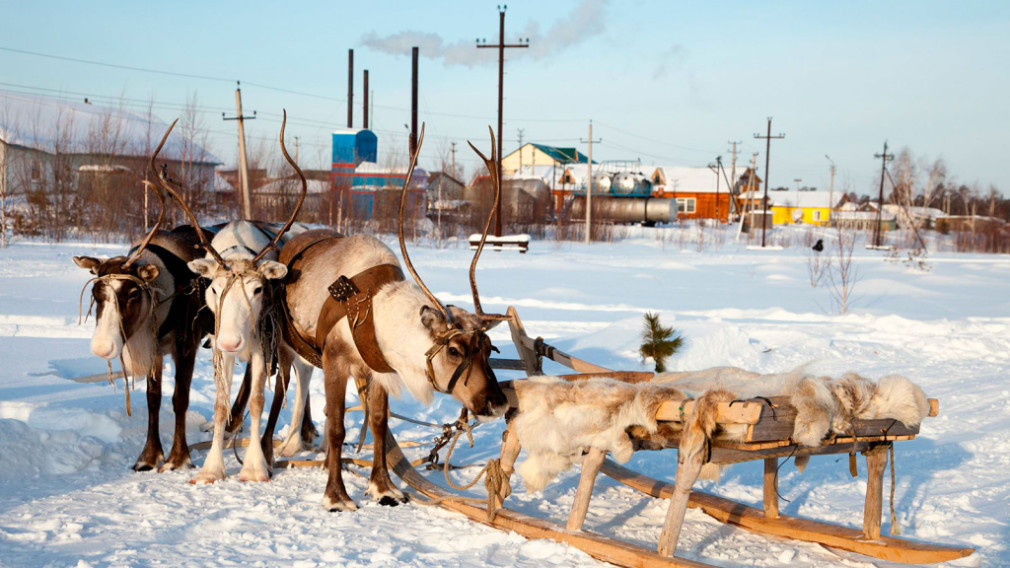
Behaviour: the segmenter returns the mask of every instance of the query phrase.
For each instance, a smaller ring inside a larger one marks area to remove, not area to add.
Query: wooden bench
[[[517,250],[521,253],[527,252],[530,240],[530,236],[526,234],[518,234],[520,235],[494,236],[487,236],[485,242],[485,247],[490,247],[494,250]],[[480,244],[482,234],[471,234],[469,237],[470,250],[476,250]]]

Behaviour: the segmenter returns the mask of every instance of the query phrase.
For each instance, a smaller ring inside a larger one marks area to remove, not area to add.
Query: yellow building
[[[562,148],[530,143],[528,143],[502,158],[502,171],[504,176],[512,175],[522,167],[537,166],[556,166],[575,163],[588,163],[588,157],[576,148]]]
[[[831,209],[830,196],[828,192],[817,191],[776,190],[767,192],[773,215],[772,224],[804,224],[824,226],[829,224]]]

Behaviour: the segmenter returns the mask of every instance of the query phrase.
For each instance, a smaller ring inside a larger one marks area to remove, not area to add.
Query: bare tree
[[[856,237],[854,230],[844,228],[841,224],[834,227],[835,241],[832,245],[832,254],[826,274],[829,282],[829,288],[836,307],[841,314],[845,314],[850,304],[854,287],[859,278],[858,269],[853,263],[853,254]]]
[[[806,248],[806,255],[808,274],[810,279],[811,287],[816,287],[823,279],[828,268],[830,260],[827,256],[829,253],[825,252],[823,238],[819,238],[822,233],[809,230],[804,233],[804,245]]]

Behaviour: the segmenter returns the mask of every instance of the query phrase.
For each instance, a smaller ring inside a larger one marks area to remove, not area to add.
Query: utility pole
[[[367,130],[369,127],[369,70],[365,69],[363,72],[363,128]]]
[[[737,145],[742,143],[742,141],[729,141],[730,144],[732,144],[732,151],[731,174],[731,181],[730,192],[732,193],[735,187],[737,180],[735,166],[736,168]]]
[[[416,46],[412,48],[412,76],[411,99],[411,127],[409,137],[409,145],[410,157],[414,156],[417,145],[417,118],[418,96],[418,75],[419,47]],[[407,180],[408,185],[410,180]]]
[[[497,173],[499,184],[502,180],[502,171],[501,160],[503,155],[502,142],[503,112],[503,80],[504,48],[528,48],[530,39],[526,38],[524,44],[522,38],[518,44],[505,44],[504,38],[505,16],[506,5],[499,5],[500,23],[500,33],[498,45],[489,45],[478,40],[476,48],[497,48],[499,53],[498,102],[498,118],[497,141],[498,154]],[[495,215],[495,236],[500,237],[502,230],[501,200],[499,200]]]
[[[247,158],[244,131],[244,120],[251,120],[256,118],[256,111],[254,111],[252,116],[243,116],[241,94],[240,87],[237,86],[235,93],[236,99],[237,113],[237,117],[227,117],[222,113],[222,120],[236,120],[238,124],[239,163],[238,167],[240,191],[242,198],[242,218],[249,221],[252,217]]]
[[[518,130],[517,128],[518,136],[519,160],[519,170],[521,171],[523,164],[522,156],[523,140],[524,129],[520,128]]]
[[[717,156],[715,164],[709,164],[708,166],[716,175],[717,184],[716,188],[715,211],[715,216],[717,223],[721,222],[719,202],[720,188],[720,174],[722,170],[722,156]]]
[[[768,222],[767,217],[770,212],[767,210],[768,204],[769,167],[770,157],[770,141],[773,139],[784,139],[786,134],[782,133],[776,136],[771,136],[771,127],[772,117],[768,117],[767,122],[767,133],[764,137],[758,134],[754,134],[754,139],[766,139],[766,162],[763,207],[764,214],[762,216],[762,248],[766,247],[766,230]]]
[[[590,245],[591,237],[591,198],[593,186],[592,169],[592,148],[594,141],[592,137],[592,122],[590,119],[588,131],[589,136],[587,140],[582,140],[579,142],[588,143],[587,168],[586,201],[586,226],[585,243]],[[595,143],[600,143],[602,140],[596,140]]]
[[[294,136],[295,146],[295,153],[294,160],[297,164],[299,160],[299,145],[300,137],[298,136]]]
[[[882,160],[882,166],[876,221],[874,229],[874,247],[880,247],[883,200],[883,187],[887,161],[894,159],[894,155],[887,152],[888,146],[886,140],[883,149],[883,153],[873,155],[877,158]]]
[[[454,179],[457,177],[455,167],[456,142],[451,142],[451,168],[452,176]]]
[[[825,156],[831,164],[830,171],[829,194],[829,199],[828,224],[830,227],[832,214],[834,209],[833,190],[833,185],[836,168],[835,164],[826,153]]]

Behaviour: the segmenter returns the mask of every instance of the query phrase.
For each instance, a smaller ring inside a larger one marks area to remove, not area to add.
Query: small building
[[[867,230],[872,230],[877,223],[879,213],[880,228],[885,231],[895,230],[897,226],[895,214],[885,211],[878,211],[877,203],[869,202],[862,205],[850,202],[846,202],[834,209],[832,213],[832,225],[850,229]]]
[[[677,201],[678,219],[716,219],[722,222],[727,222],[732,214],[736,212],[737,203],[731,189],[716,171],[707,167],[655,166],[650,177],[653,197],[672,198]]]
[[[61,238],[72,230],[134,234],[143,225],[144,207],[146,193],[143,181],[149,177],[150,157],[169,125],[155,117],[110,107],[0,91],[0,181],[8,198],[13,198],[24,207],[17,215],[20,225],[15,230]],[[200,145],[184,137],[177,128],[170,135],[157,160],[172,180],[181,187],[186,200],[195,211],[205,211],[213,205],[214,169],[221,161]]]
[[[377,162],[377,137],[372,131],[365,129],[340,129],[332,134],[331,197],[327,223],[340,225],[343,218],[364,221],[375,219],[396,219],[399,207],[400,193],[407,175],[407,166],[380,166]],[[414,219],[424,217],[427,209],[426,200],[428,173],[421,168],[415,167],[408,188],[405,217]]]
[[[773,215],[772,221],[773,225],[796,224],[805,224],[819,226],[828,226],[832,207],[829,192],[818,191],[786,190],[768,191],[768,197]]]
[[[527,143],[501,159],[502,165],[503,177],[514,174],[521,168],[528,166],[532,167],[543,166],[560,166],[578,163],[588,163],[588,156],[575,148],[555,147],[541,144]]]

